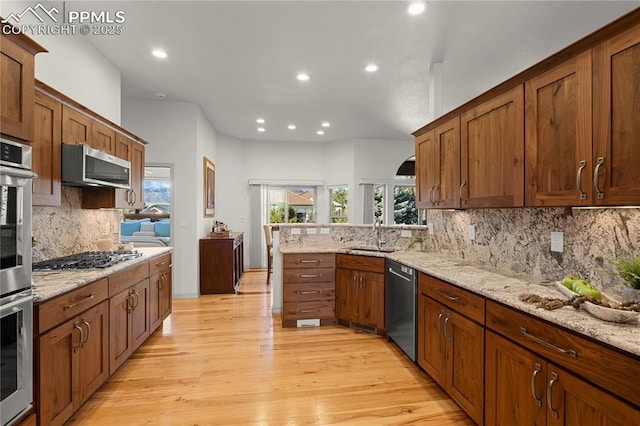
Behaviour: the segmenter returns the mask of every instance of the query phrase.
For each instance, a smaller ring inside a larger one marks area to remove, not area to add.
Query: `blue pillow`
[[[136,221],[124,221],[126,222],[121,222],[121,236],[132,236],[134,231],[135,232],[140,231],[141,223],[142,222]]]
[[[155,222],[155,226],[154,229],[157,236],[164,237],[170,237],[170,222]]]

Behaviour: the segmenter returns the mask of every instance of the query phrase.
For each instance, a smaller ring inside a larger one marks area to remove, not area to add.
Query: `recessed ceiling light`
[[[168,55],[167,54],[164,50],[158,49],[154,49],[151,54],[157,58],[161,58],[162,59],[167,58]]]
[[[318,135],[323,135],[326,133],[322,130],[319,130],[315,133]]]
[[[302,81],[308,81],[310,78],[309,74],[305,72],[301,72],[296,75],[297,80]]]
[[[373,73],[379,70],[379,66],[376,64],[372,63],[365,65],[364,69],[366,72]]]
[[[426,9],[426,4],[422,1],[413,1],[408,5],[406,9],[406,13],[410,15],[418,15],[423,13]]]
[[[331,124],[330,123],[325,121],[326,122],[322,122],[321,125],[323,127],[327,128],[331,126]]]
[[[293,124],[290,124],[286,127],[290,130],[295,130],[296,128],[297,127]]]
[[[267,130],[263,127],[260,127],[256,129],[258,130],[256,131],[260,132],[264,132]]]
[[[260,124],[264,124],[265,123],[265,119],[261,118],[257,118],[256,121],[256,123]]]

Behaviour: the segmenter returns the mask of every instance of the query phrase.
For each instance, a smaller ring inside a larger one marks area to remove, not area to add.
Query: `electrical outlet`
[[[320,228],[320,234],[325,235],[329,235],[330,233],[330,228]]]
[[[301,229],[299,228],[291,228],[291,234],[294,235],[300,235],[301,233]]]
[[[430,235],[434,235],[434,226],[432,222],[428,222],[427,227],[428,225],[428,234]]]
[[[553,231],[552,233],[551,231],[551,239],[550,250],[553,252],[557,252],[562,253],[563,251],[563,232],[557,232]]]
[[[412,234],[411,230],[401,230],[401,237],[406,237],[410,238],[412,235]]]
[[[468,230],[468,239],[471,241],[475,240],[476,236],[476,226],[474,225],[469,225]]]
[[[316,228],[307,228],[307,234],[310,235],[316,235],[317,233],[317,232]]]

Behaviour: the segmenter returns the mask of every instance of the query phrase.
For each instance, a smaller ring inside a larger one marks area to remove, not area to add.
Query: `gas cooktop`
[[[72,270],[95,269],[101,269],[110,267],[122,262],[130,260],[142,256],[142,254],[136,251],[90,251],[34,263],[32,266],[33,271],[46,270]]]

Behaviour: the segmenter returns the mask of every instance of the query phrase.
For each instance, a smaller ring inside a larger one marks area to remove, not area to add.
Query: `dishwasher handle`
[[[409,278],[397,272],[393,269],[390,267],[389,269],[388,267],[388,272],[398,277],[399,277],[408,282],[412,282],[413,281]]]

